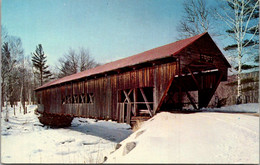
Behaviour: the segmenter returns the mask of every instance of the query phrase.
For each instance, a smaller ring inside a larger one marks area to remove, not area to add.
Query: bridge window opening
[[[65,98],[63,100],[63,104],[71,104],[72,103],[72,99],[71,95],[67,95],[69,96],[65,96]]]
[[[86,103],[85,100],[86,102],[85,98],[85,94],[83,92],[79,97],[79,103]]]
[[[154,88],[152,87],[145,87],[143,88],[139,88],[120,90],[118,92],[118,108],[120,117],[125,119],[126,120],[128,115],[135,116],[152,116],[153,112],[153,102],[154,104],[153,94]]]
[[[147,88],[142,88],[139,90],[137,90],[137,102],[138,102],[142,103],[138,105],[138,109],[141,111],[138,111],[142,114],[143,113],[144,115],[148,115],[147,110],[150,109],[146,106],[150,105],[149,106],[152,111],[153,107],[153,88],[149,87],[145,87]]]
[[[69,95],[65,96],[62,100],[62,104],[77,104],[82,103],[80,104],[87,103],[85,104],[93,103],[94,101],[94,97],[93,93],[86,93],[88,94],[81,93],[83,94],[73,95],[74,96]]]
[[[94,103],[94,94],[92,93],[87,93],[86,96],[86,103]]]
[[[119,91],[118,98],[118,102],[123,103],[130,103],[134,102],[133,93],[133,89],[127,89],[125,90],[119,90],[118,93]]]
[[[72,103],[78,103],[79,102],[78,95],[74,95],[72,99]]]

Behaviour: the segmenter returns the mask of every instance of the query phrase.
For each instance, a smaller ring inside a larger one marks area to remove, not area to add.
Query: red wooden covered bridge
[[[181,110],[187,108],[199,109],[208,105],[220,82],[227,80],[227,71],[230,65],[207,32],[199,35],[172,43],[156,48],[122,59],[112,62],[75,74],[50,82],[36,89],[38,101],[38,110],[42,115],[41,122],[45,124],[64,126],[71,122],[73,117],[80,117],[102,119],[111,119],[120,122],[130,123],[141,117],[151,117],[159,111]]]

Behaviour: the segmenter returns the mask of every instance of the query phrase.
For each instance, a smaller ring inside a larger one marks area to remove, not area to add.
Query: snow
[[[259,113],[256,115],[241,113],[228,113],[206,112],[201,112],[184,114],[178,113],[161,112],[142,124],[140,128],[126,139],[120,143],[121,147],[108,156],[106,163],[194,163],[223,163],[227,164],[231,163],[250,164],[259,164]],[[243,110],[251,111],[253,109],[258,109],[258,104],[249,104],[245,105],[224,107],[223,110]]]
[[[219,108],[203,108],[202,111],[220,112],[236,112],[240,113],[238,112],[245,113],[259,113],[259,103],[250,103],[246,104],[241,104],[229,106],[227,106]]]
[[[81,118],[74,118],[71,127],[63,128],[50,128],[39,123],[38,117],[34,112],[37,106],[33,105],[28,106],[28,113],[24,115],[16,109],[16,114],[14,117],[12,108],[8,106],[9,114],[9,122],[4,122],[5,110],[1,114],[1,163],[8,163],[102,163],[106,157],[105,163],[210,163],[226,163],[259,164],[259,108],[258,104],[242,104],[225,107],[212,109],[205,109],[201,112],[184,114],[178,113],[161,112],[142,124],[137,131],[133,132],[128,124],[120,124],[115,122]],[[218,113],[220,112],[248,112],[246,113]],[[116,147],[120,149],[115,150]]]
[[[132,132],[129,125],[125,124],[121,124],[111,121],[97,121],[93,119],[75,118],[72,122],[72,126],[67,128],[52,128],[42,125],[39,121],[34,111],[36,108],[35,104],[28,107],[28,113],[24,115],[17,110],[15,117],[13,114],[13,109],[8,106],[9,114],[9,122],[4,122],[5,112],[5,107],[1,115],[1,162],[4,163],[102,163],[104,160],[104,156],[107,155],[114,150],[116,144],[128,137]]]

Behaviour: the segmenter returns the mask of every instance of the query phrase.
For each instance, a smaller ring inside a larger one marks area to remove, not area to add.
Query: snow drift
[[[72,126],[65,128],[50,128],[39,123],[38,117],[34,112],[36,105],[28,106],[28,113],[24,115],[17,110],[15,117],[13,114],[13,109],[8,106],[9,114],[9,122],[4,122],[5,110],[1,114],[1,163],[102,163],[106,155],[106,163],[211,163],[259,163],[259,108],[258,104],[247,104],[208,110],[209,111],[233,111],[256,112],[249,115],[246,113],[226,113],[204,112],[185,114],[176,114],[164,112],[158,114],[149,120],[143,123],[140,129],[133,133],[128,124],[120,124],[115,122],[81,118],[75,118],[72,122]],[[118,150],[114,151],[115,147]]]
[[[259,113],[259,103],[250,103],[246,104],[241,104],[229,106],[225,106],[220,108],[203,108],[202,111],[209,112],[209,111],[212,112],[225,112],[242,113]]]
[[[236,114],[226,113],[204,112],[185,114],[176,114],[165,112],[161,112],[149,120],[143,123],[140,129],[132,134],[118,145],[117,150],[107,157],[107,161],[104,163],[255,163],[259,164],[259,117],[255,116],[235,113]]]

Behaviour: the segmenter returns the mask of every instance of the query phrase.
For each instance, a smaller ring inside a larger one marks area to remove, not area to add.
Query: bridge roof
[[[175,56],[181,51],[199,39],[203,36],[207,35],[210,37],[208,33],[206,32],[186,39],[181,40],[162,46],[143,52],[135,55],[118,60],[109,63],[87,70],[68,76],[49,82],[40,87],[35,90],[37,90],[64,83],[83,78],[99,74],[104,73],[122,68],[129,67],[148,62],[165,58],[172,56]],[[230,64],[227,61],[228,65]]]

